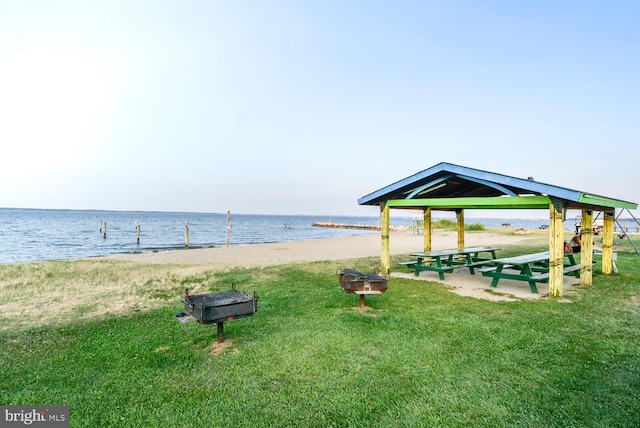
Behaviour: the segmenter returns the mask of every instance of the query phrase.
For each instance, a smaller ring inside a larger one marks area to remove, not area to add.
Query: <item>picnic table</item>
[[[440,280],[444,280],[444,273],[452,273],[454,269],[463,268],[468,267],[471,274],[475,274],[474,268],[492,262],[496,257],[495,252],[500,248],[490,247],[472,247],[470,248],[445,250],[428,252],[412,253],[411,256],[418,258],[413,261],[398,263],[401,265],[414,269],[416,277],[422,271],[433,271],[438,272]],[[479,256],[481,253],[489,253],[484,257]]]
[[[526,281],[529,283],[532,293],[538,293],[537,287],[536,283],[545,283],[549,281],[549,251],[492,260],[493,266],[479,269],[483,276],[493,277],[491,286],[496,288],[500,279],[508,279]],[[579,278],[581,265],[575,261],[574,253],[565,253],[564,255],[566,260],[563,265],[563,274],[573,275]]]

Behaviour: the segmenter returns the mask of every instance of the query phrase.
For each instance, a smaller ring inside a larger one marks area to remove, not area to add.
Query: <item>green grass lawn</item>
[[[59,283],[81,283],[79,277],[87,278],[85,286],[105,287],[119,281],[134,294],[156,302],[151,306],[122,311],[100,311],[101,299],[81,307],[100,316],[52,317],[50,322],[25,324],[12,317],[0,315],[4,328],[0,332],[0,405],[70,405],[71,427],[265,427],[270,426],[331,427],[430,427],[640,427],[640,255],[618,253],[619,274],[608,276],[594,273],[594,284],[566,295],[561,301],[552,299],[512,302],[494,302],[459,296],[434,283],[392,278],[387,293],[365,299],[371,310],[358,311],[359,297],[342,291],[335,270],[352,266],[368,272],[380,261],[374,258],[337,262],[324,262],[222,272],[176,266],[144,266],[113,260],[38,263],[0,266],[0,300],[21,301],[17,292],[33,296],[24,300],[45,314],[48,302],[37,300],[42,279],[67,278]],[[229,289],[233,281],[240,290],[259,291],[259,312],[252,317],[225,323],[225,346],[216,345],[216,325],[179,324],[173,316],[184,309],[181,300],[185,286],[214,291]],[[517,246],[505,250],[507,254],[521,250]]]

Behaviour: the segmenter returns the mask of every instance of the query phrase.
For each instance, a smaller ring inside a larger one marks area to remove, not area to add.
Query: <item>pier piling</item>
[[[226,247],[229,247],[230,243],[230,231],[232,227],[232,222],[231,218],[230,211],[227,211],[227,217],[226,236]]]
[[[189,229],[188,220],[185,220],[185,249],[187,249],[188,251],[189,245]]]

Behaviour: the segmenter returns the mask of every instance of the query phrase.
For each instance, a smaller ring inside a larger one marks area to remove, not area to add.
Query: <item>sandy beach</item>
[[[162,252],[111,256],[115,258],[125,259],[142,263],[202,264],[228,266],[255,267],[295,262],[326,260],[339,260],[375,256],[379,256],[381,251],[381,239],[379,234],[273,243]],[[519,242],[531,238],[531,235],[510,235],[488,232],[475,232],[465,234],[465,246],[494,246]],[[409,231],[391,231],[390,236],[390,251],[392,255],[423,251],[423,236],[413,234]],[[457,234],[451,231],[435,231],[432,237],[432,249],[438,250],[457,247]]]
[[[141,263],[193,265],[205,265],[217,268],[244,267],[248,268],[289,263],[328,260],[340,260],[379,256],[381,251],[381,239],[379,234],[288,242],[162,252],[111,256]],[[528,284],[522,281],[502,280],[497,288],[490,287],[490,279],[477,275],[470,275],[467,269],[461,269],[446,275],[445,280],[440,280],[436,272],[421,272],[418,277],[406,270],[392,268],[391,277],[399,277],[407,279],[438,282],[442,283],[451,291],[460,295],[497,301],[510,301],[522,299],[535,299],[548,296],[548,284],[538,284],[539,294],[531,293]],[[465,245],[469,247],[474,246],[498,246],[539,238],[539,233],[525,234],[486,232],[465,233]],[[409,231],[391,231],[390,236],[390,252],[393,255],[405,254],[423,251],[423,236],[413,234]],[[434,231],[432,238],[432,250],[448,249],[457,247],[457,234],[452,231]],[[572,277],[565,277],[564,286],[568,288],[576,285],[579,281]]]

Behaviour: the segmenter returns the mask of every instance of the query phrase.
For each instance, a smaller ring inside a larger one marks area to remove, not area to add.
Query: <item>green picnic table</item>
[[[414,270],[417,277],[421,271],[433,271],[438,272],[440,280],[444,280],[444,273],[452,273],[454,269],[463,268],[468,267],[471,274],[475,274],[474,268],[492,262],[496,257],[495,252],[500,248],[490,247],[469,247],[471,248],[445,250],[428,252],[412,253],[411,256],[416,257],[416,261],[402,262],[398,264],[405,266]],[[489,253],[484,257],[479,256],[481,253]]]
[[[549,251],[492,260],[493,266],[479,269],[483,276],[492,277],[491,286],[496,288],[500,279],[508,279],[526,281],[529,283],[532,293],[538,293],[537,287],[536,283],[545,283],[549,281]],[[573,252],[564,254],[566,260],[563,265],[563,274],[573,275],[579,278],[581,265],[575,261]]]

